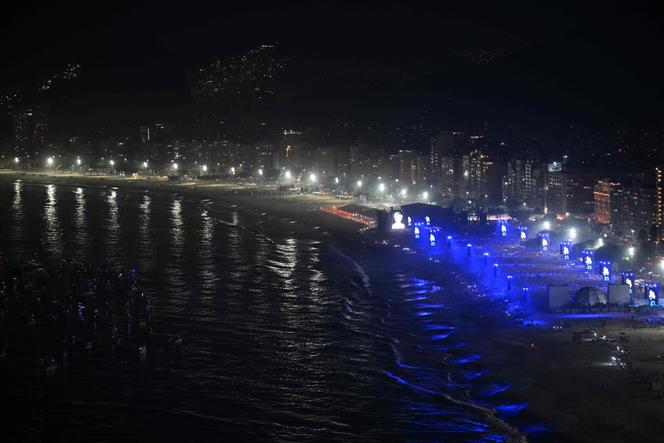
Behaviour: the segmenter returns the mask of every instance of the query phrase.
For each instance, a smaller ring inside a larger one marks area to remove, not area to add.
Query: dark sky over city
[[[136,4],[128,2],[51,2],[39,7],[16,3],[2,15],[1,44],[7,67],[1,71],[2,92],[16,89],[30,91],[41,80],[71,62],[81,63],[80,77],[66,86],[56,85],[49,94],[76,123],[95,125],[107,120],[126,122],[163,118],[181,118],[190,111],[189,79],[193,70],[214,60],[241,55],[265,43],[277,43],[278,53],[289,61],[283,80],[290,94],[285,104],[294,120],[310,125],[323,118],[364,122],[385,121],[394,124],[415,122],[424,115],[444,126],[485,121],[529,119],[617,127],[624,125],[660,122],[664,84],[661,80],[663,28],[656,10],[636,9],[631,3],[578,5],[556,3],[442,2],[434,7],[421,3],[363,2],[359,4],[336,2],[242,2],[209,4],[165,1]]]

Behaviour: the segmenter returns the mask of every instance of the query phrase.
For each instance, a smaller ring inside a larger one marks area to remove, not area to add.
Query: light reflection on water
[[[97,260],[125,267],[136,265],[155,306],[157,332],[182,335],[186,344],[181,355],[138,369],[131,365],[112,364],[100,357],[62,378],[64,395],[50,395],[52,401],[23,406],[38,415],[57,411],[61,420],[51,424],[64,438],[80,432],[98,441],[119,437],[132,440],[210,440],[222,435],[230,440],[393,440],[502,441],[486,424],[461,407],[409,388],[409,384],[436,392],[457,389],[448,378],[450,369],[432,345],[453,347],[455,334],[443,336],[432,325],[446,324],[444,303],[424,302],[431,292],[407,273],[396,272],[386,262],[369,269],[340,258],[321,239],[303,229],[293,232],[293,225],[280,225],[276,218],[254,217],[215,201],[111,189],[47,187],[45,200],[40,193],[45,189],[16,182],[8,189],[10,211],[0,207],[1,224],[10,228],[8,237],[0,239],[0,250],[27,246],[25,240],[42,229],[24,214],[39,214],[44,227],[41,237],[51,253],[80,258],[88,253]],[[468,354],[455,360],[466,359],[461,374],[484,374]],[[142,417],[127,425],[118,405],[132,405],[130,414]],[[464,383],[482,383],[483,375],[459,377]],[[27,383],[36,390],[35,398],[43,398],[42,383]],[[416,301],[421,299],[427,311],[417,311]],[[384,374],[394,374],[403,384]]]
[[[118,193],[115,189],[113,189],[107,192],[106,201],[107,207],[106,232],[104,237],[105,241],[105,246],[108,256],[113,264],[117,264],[122,256],[122,245],[119,244],[120,236],[119,214]]]
[[[44,213],[43,217],[45,225],[43,236],[46,252],[51,255],[58,256],[62,254],[62,241],[60,227],[60,222],[58,216],[57,209],[56,186],[51,184],[46,186],[46,200],[44,206]]]
[[[79,187],[75,190],[74,217],[74,231],[72,234],[72,239],[76,249],[76,253],[80,258],[85,259],[87,256],[89,242],[87,226],[86,209],[85,193],[84,189]]]
[[[13,229],[11,230],[12,240],[17,243],[21,241],[23,236],[23,225],[24,219],[22,195],[23,187],[22,181],[18,180],[14,182],[13,186],[12,213],[12,225]]]

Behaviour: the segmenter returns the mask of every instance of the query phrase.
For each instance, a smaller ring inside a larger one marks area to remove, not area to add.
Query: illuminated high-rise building
[[[449,157],[461,154],[465,141],[464,134],[460,132],[442,132],[431,139],[430,152],[430,173],[432,180],[438,183],[442,182],[444,157]]]
[[[614,223],[616,221],[614,213],[618,211],[617,198],[617,194],[620,190],[620,184],[618,183],[607,180],[599,180],[595,186],[594,191],[594,210],[597,223],[606,225]]]
[[[26,108],[17,110],[14,116],[14,140],[17,148],[25,150],[30,150],[43,146],[46,142],[48,127],[48,114],[46,106],[38,106],[33,108]]]

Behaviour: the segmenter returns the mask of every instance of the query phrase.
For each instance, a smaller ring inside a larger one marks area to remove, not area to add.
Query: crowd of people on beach
[[[108,355],[112,360],[139,361],[146,359],[149,349],[155,346],[155,337],[153,329],[153,306],[141,287],[141,283],[134,268],[117,271],[104,266],[95,266],[62,259],[48,261],[36,255],[29,259],[7,260],[0,252],[0,356],[2,364],[12,364],[23,368],[30,367],[49,374],[65,368],[74,360],[94,355]],[[164,342],[164,346],[178,346],[182,338],[172,337]]]

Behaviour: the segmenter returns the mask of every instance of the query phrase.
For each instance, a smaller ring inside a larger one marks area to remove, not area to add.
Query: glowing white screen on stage
[[[393,216],[394,220],[394,222],[392,225],[392,230],[401,230],[405,229],[405,226],[402,221],[403,219],[403,215],[399,212],[394,212]]]

